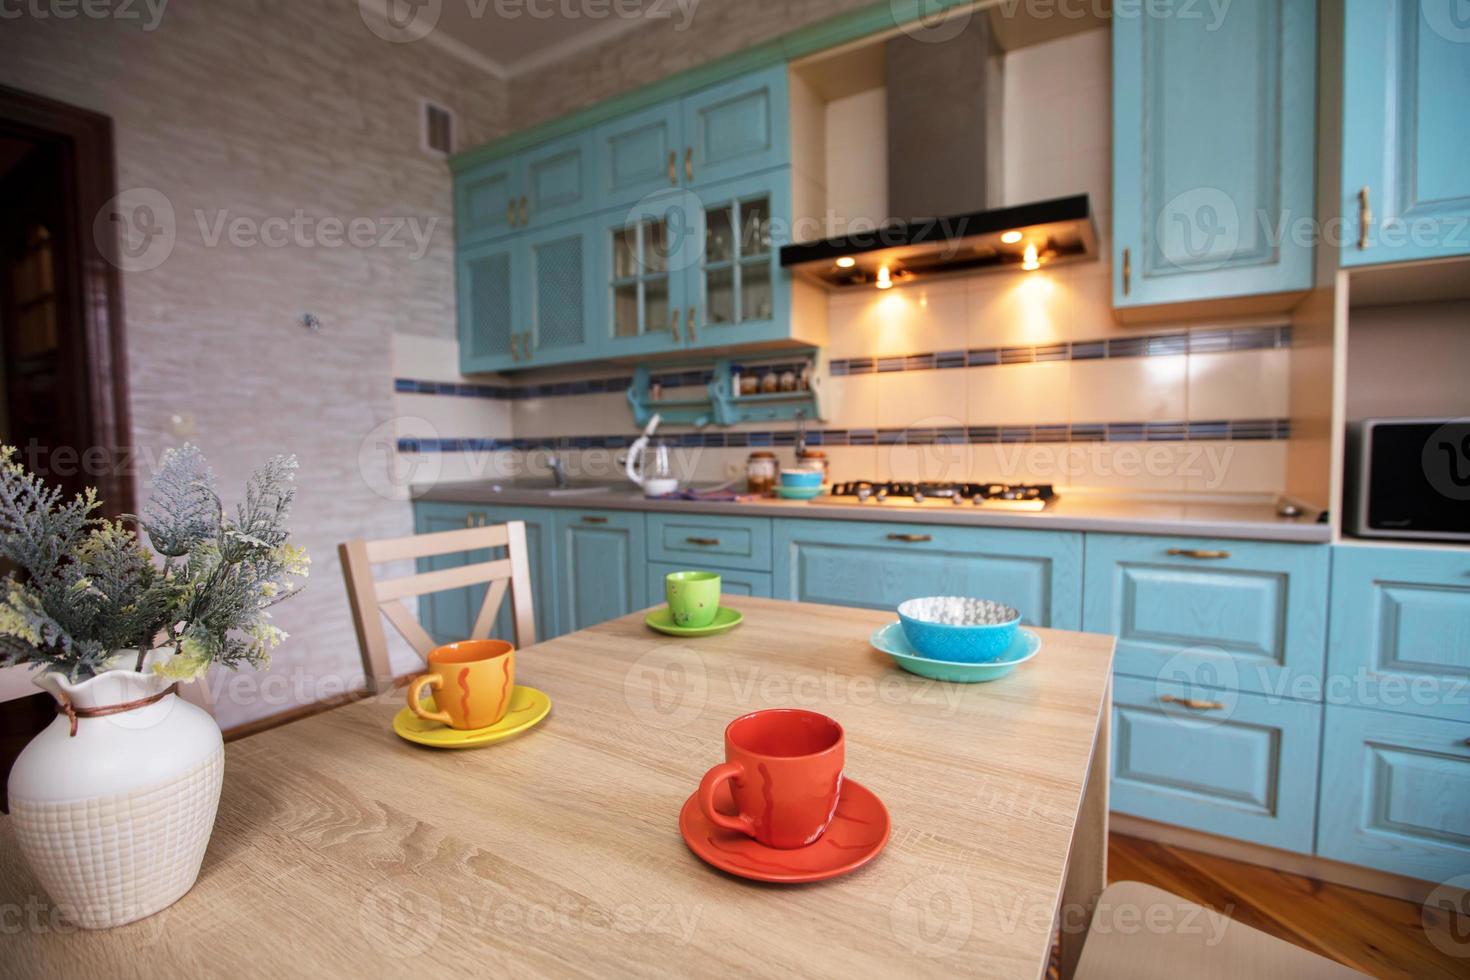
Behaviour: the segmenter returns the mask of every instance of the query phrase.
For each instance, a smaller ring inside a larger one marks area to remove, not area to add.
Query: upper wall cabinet
[[[521,191],[521,162],[518,156],[494,160],[457,176],[454,185],[457,241],[461,246],[490,239],[514,230],[518,226]]]
[[[683,100],[684,180],[694,188],[747,175],[789,162],[787,68],[783,64],[706,89]]]
[[[1313,284],[1310,237],[1292,234],[1293,226],[1314,215],[1316,0],[1238,0],[1217,17],[1150,16],[1146,13],[1113,19],[1114,149],[1114,307],[1125,308],[1302,291]]]
[[[594,209],[595,203],[591,173],[593,167],[591,133],[577,133],[537,146],[523,155],[524,188],[517,210],[517,227],[541,228],[568,218],[584,216]]]
[[[1344,225],[1342,264],[1352,266],[1470,254],[1470,115],[1470,21],[1465,18],[1460,0],[1347,0],[1345,9],[1342,190]]]
[[[676,101],[662,104],[615,119],[598,127],[594,134],[596,190],[604,206],[629,206],[650,193],[680,186],[683,148],[680,104]]]

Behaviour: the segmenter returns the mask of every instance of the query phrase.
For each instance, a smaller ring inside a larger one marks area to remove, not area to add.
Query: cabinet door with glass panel
[[[789,241],[790,172],[783,169],[755,177],[725,182],[698,191],[698,230],[704,246],[688,271],[688,307],[685,317],[685,346],[708,347],[782,339],[789,335],[789,276],[779,265],[779,247]]]
[[[600,219],[600,273],[606,289],[606,337],[600,349],[606,357],[674,350],[685,343],[684,315],[687,302],[687,271],[696,260],[697,218],[686,191],[647,196],[627,212],[615,212]]]

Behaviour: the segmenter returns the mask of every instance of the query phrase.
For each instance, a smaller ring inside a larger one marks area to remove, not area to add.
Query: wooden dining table
[[[1041,628],[1041,652],[1000,680],[970,685],[933,681],[900,671],[867,640],[892,613],[733,596],[744,622],[724,635],[679,639],[652,632],[639,612],[518,651],[517,681],[548,693],[554,707],[540,725],[512,739],[475,749],[437,750],[404,742],[389,726],[404,697],[401,689],[229,743],[217,824],[195,888],[162,913],[110,931],[78,931],[55,913],[19,855],[11,827],[0,833],[0,975],[34,977],[245,975],[253,977],[700,976],[1043,976],[1060,926],[1059,973],[1069,976],[1105,873],[1112,637]],[[723,729],[742,713],[776,705],[808,708],[836,718],[846,730],[846,775],[874,791],[891,815],[891,838],[875,860],[839,878],[796,886],[751,882],[704,865],[680,838],[678,813],[706,770],[723,759]]]

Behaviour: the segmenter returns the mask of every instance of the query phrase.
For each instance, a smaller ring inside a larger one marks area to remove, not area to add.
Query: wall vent
[[[449,156],[454,152],[454,115],[449,109],[425,99],[422,103],[422,144],[425,151],[434,155]]]

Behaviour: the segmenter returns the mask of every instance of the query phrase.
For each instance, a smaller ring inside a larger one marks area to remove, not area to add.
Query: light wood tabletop
[[[1088,908],[1104,885],[1112,637],[1043,629],[1041,653],[1003,679],[973,686],[934,682],[899,671],[867,642],[870,631],[894,618],[885,612],[736,597],[745,623],[725,635],[680,640],[650,632],[639,612],[520,652],[517,680],[549,693],[553,711],[538,727],[514,739],[479,749],[441,751],[407,744],[389,729],[403,692],[353,704],[229,744],[218,821],[197,886],[167,911],[109,932],[80,932],[48,914],[45,896],[19,857],[11,828],[0,831],[0,925],[6,933],[0,974],[34,977],[231,975],[298,978],[304,976],[929,976],[1036,977],[1044,973],[1058,915],[1069,935],[1085,932]],[[678,831],[678,813],[706,770],[723,759],[722,729],[736,715],[769,706],[800,706],[831,715],[847,730],[847,775],[873,790],[892,814],[892,838],[877,859],[842,878],[806,885],[757,884],[711,869],[689,852]],[[1064,937],[1063,973],[1075,962],[1078,946]]]

